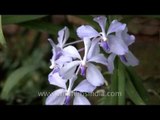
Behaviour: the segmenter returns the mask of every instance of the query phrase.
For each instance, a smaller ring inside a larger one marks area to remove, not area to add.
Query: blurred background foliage
[[[47,40],[48,38],[52,38],[55,42],[57,39],[57,34],[59,30],[66,26],[70,29],[70,38],[69,42],[79,39],[76,35],[76,28],[83,24],[88,24],[92,25],[97,29],[99,29],[98,25],[92,20],[94,15],[2,15],[0,18],[0,56],[0,104],[6,105],[10,104],[27,105],[33,104],[35,105],[44,104],[45,98],[47,97],[38,96],[38,92],[50,92],[55,91],[56,87],[48,84],[48,74],[52,71],[49,69],[50,63],[50,59],[52,55],[51,51],[51,47]],[[130,48],[140,61],[140,65],[135,68],[137,72],[141,77],[142,81],[150,96],[149,103],[147,104],[160,104],[160,68],[159,64],[160,58],[160,16],[156,15],[118,15],[112,15],[110,19],[117,19],[127,24],[129,29],[129,33],[136,35],[136,41]],[[92,104],[98,104],[97,102],[101,97],[89,97]],[[96,91],[107,90],[105,86],[103,86],[99,88]],[[128,100],[126,104],[134,104],[132,101]],[[106,73],[106,79],[108,76]]]

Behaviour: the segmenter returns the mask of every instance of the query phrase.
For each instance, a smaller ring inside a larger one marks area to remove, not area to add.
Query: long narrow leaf
[[[131,79],[132,82],[139,94],[143,99],[146,103],[147,102],[149,101],[149,95],[147,91],[144,87],[142,81],[142,80],[137,74],[134,70],[133,68],[129,67],[127,67],[127,70]]]
[[[129,78],[128,74],[126,74],[127,79],[126,86],[126,92],[129,97],[134,103],[134,104],[139,105],[145,105],[145,103],[142,99],[138,93],[131,80],[130,81],[130,76]]]
[[[118,70],[118,92],[122,93],[121,94],[121,96],[118,96],[118,105],[125,105],[125,86],[126,82],[125,73],[124,65],[122,64],[120,60],[119,59]]]
[[[29,65],[31,66],[24,66],[16,70],[12,73],[10,74],[6,81],[2,90],[1,97],[2,99],[6,99],[6,101],[9,97],[10,93],[11,90],[12,92],[12,90],[15,86],[16,85],[18,84],[21,79],[30,73],[37,68],[33,65]]]

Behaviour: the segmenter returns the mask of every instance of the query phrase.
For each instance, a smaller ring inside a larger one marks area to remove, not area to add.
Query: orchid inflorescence
[[[82,39],[71,43],[67,43],[69,36],[69,30],[66,26],[58,32],[58,44],[56,44],[50,39],[48,39],[52,47],[52,51],[53,55],[51,59],[50,58],[51,64],[50,69],[53,69],[49,75],[48,78],[50,84],[60,87],[60,89],[56,90],[50,94],[46,100],[46,105],[70,105],[72,101],[73,94],[74,94],[73,105],[90,105],[89,100],[81,93],[92,93],[97,87],[101,86],[105,83],[105,79],[96,64],[101,64],[105,66],[107,71],[112,74],[114,69],[114,60],[117,55],[123,63],[128,66],[136,66],[139,62],[129,49],[128,46],[132,44],[135,40],[135,36],[127,34],[128,30],[126,25],[114,19],[109,26],[106,32],[106,24],[107,18],[104,16],[99,16],[92,19],[98,23],[101,29],[101,32],[96,31],[94,28],[88,25],[83,25],[77,28],[76,32],[79,38]],[[80,42],[84,42],[84,48],[78,50],[72,45]],[[84,79],[73,89],[74,84],[77,79],[80,74]],[[83,56],[79,53],[84,50],[84,54]],[[105,51],[102,54],[102,50]],[[103,54],[106,53],[106,55]]]

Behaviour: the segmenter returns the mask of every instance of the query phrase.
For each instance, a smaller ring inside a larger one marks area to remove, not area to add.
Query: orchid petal
[[[108,69],[109,73],[113,73],[114,67],[114,60],[116,56],[115,54],[110,54],[108,58]]]
[[[68,46],[63,49],[64,55],[69,56],[74,58],[78,58],[81,59],[81,57],[78,51],[75,47],[71,46]]]
[[[68,56],[61,56],[57,61],[56,59],[56,64],[61,68],[65,63],[73,61],[72,60],[72,58]]]
[[[129,51],[126,55],[125,53],[126,60],[128,61],[125,61],[121,59],[121,60],[125,65],[130,66],[128,65],[135,66],[139,64],[139,60],[134,56],[132,52]]]
[[[62,79],[62,78],[59,74],[58,72],[54,73],[53,70],[48,76],[49,83],[53,85],[55,85],[60,87],[66,89],[66,80]]]
[[[100,86],[104,84],[104,78],[99,69],[94,65],[90,63],[88,63],[88,67],[86,73],[86,78],[92,85],[96,86]]]
[[[116,21],[118,20],[113,20],[110,25],[108,29],[107,35],[109,35],[111,33],[121,31],[125,29],[126,25],[127,24],[121,24],[123,23]]]
[[[62,78],[67,79],[73,78],[72,77],[74,74],[77,67],[80,63],[80,61],[72,61],[72,62],[64,64],[64,65],[60,70],[60,76],[61,74]]]
[[[105,29],[106,23],[107,18],[104,16],[97,16],[99,17],[95,17],[93,20],[97,22],[101,28],[102,32],[105,33]]]
[[[65,93],[64,95],[65,91],[64,89],[59,89],[55,91],[50,94],[47,98],[45,104],[48,105],[63,105],[65,100]]]
[[[104,65],[108,65],[107,60],[107,59],[103,54],[99,54],[95,56],[94,56],[87,61],[93,62],[100,63]]]
[[[127,45],[128,46],[135,42],[135,36],[134,35],[130,35],[127,33],[128,31],[127,27],[124,31],[117,32],[116,35],[120,37],[122,38],[120,39],[124,39],[123,40]]]
[[[58,32],[58,43],[60,44],[58,44],[60,48],[64,48],[63,47],[69,37],[69,29],[66,27],[63,28],[63,29]]]
[[[93,40],[92,40],[88,53],[87,58],[89,59],[94,56],[100,53],[99,43],[98,45],[99,40],[95,40],[97,39]]]
[[[109,37],[108,44],[110,48],[110,51],[117,55],[123,55],[128,52],[128,47],[124,42],[124,41],[117,36],[109,35],[111,36],[107,36]]]
[[[83,92],[92,93],[96,88],[96,87],[90,84],[87,80],[83,80],[83,81],[78,84],[78,86],[72,91],[76,91]]]
[[[73,101],[73,105],[90,105],[90,103],[87,98],[82,95],[79,93],[74,93],[75,97]]]
[[[88,25],[83,25],[79,27],[78,26],[76,33],[77,31],[77,35],[81,38],[83,39],[83,38],[87,37],[92,38],[93,37],[97,37],[99,34],[94,28]]]

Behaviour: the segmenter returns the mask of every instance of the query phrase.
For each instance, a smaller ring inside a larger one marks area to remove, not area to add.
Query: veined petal
[[[131,51],[129,51],[129,52],[125,54],[125,57],[127,61],[124,61],[122,58],[121,60],[124,64],[130,66],[128,65],[135,66],[139,64],[139,60],[133,55]]]
[[[87,98],[82,95],[79,93],[74,93],[75,99],[74,97],[73,104],[74,105],[90,105],[90,103]]]
[[[103,54],[99,54],[95,56],[94,56],[87,61],[93,62],[100,63],[106,66],[108,65],[107,59]]]
[[[99,17],[95,17],[93,20],[97,22],[101,28],[102,32],[105,33],[105,29],[106,23],[107,18],[104,16],[97,16]]]
[[[122,38],[126,45],[127,43],[127,47],[128,46],[135,42],[135,36],[134,35],[130,35],[126,32],[128,32],[127,26],[124,31],[120,31],[115,34],[120,37],[121,37],[121,40]]]
[[[109,37],[108,43],[110,48],[110,51],[117,55],[123,55],[127,53],[128,51],[128,47],[124,42],[124,41],[117,36],[111,35],[107,36]]]
[[[68,46],[64,48],[63,51],[65,56],[69,56],[73,58],[76,58],[81,59],[81,57],[78,51],[75,47],[71,46]]]
[[[58,43],[60,44],[58,44],[60,48],[64,48],[63,47],[69,37],[69,29],[65,26],[63,29],[58,32]]]
[[[96,87],[90,84],[87,80],[83,80],[83,81],[78,84],[78,86],[72,91],[76,91],[83,92],[92,93],[96,88]]]
[[[121,24],[123,23],[116,21],[118,20],[113,20],[110,25],[108,29],[107,35],[109,35],[111,33],[121,31],[125,29],[126,25],[127,24]]]
[[[58,72],[54,73],[53,70],[48,76],[49,83],[53,85],[55,85],[62,88],[66,89],[66,82],[67,80],[62,79],[62,78],[59,74]]]
[[[108,60],[108,69],[109,73],[113,73],[114,67],[114,60],[116,56],[116,55],[112,53],[112,54],[109,55]]]
[[[72,62],[64,64],[64,65],[60,70],[60,76],[61,74],[62,78],[67,79],[73,78],[72,77],[75,73],[75,71],[77,67],[80,63],[80,61],[72,61]]]
[[[100,86],[104,84],[104,80],[105,80],[99,69],[94,65],[90,63],[87,64],[88,66],[86,73],[86,79],[94,86]]]
[[[48,105],[63,105],[65,100],[65,90],[63,89],[59,89],[55,91],[50,94],[47,98],[45,104]]]
[[[100,53],[99,43],[98,45],[99,40],[95,39],[93,40],[92,41],[87,55],[87,59],[89,59],[94,56]]]
[[[83,25],[79,27],[78,26],[76,33],[77,31],[77,35],[81,38],[83,39],[83,38],[87,37],[92,38],[93,37],[97,37],[99,34],[94,28],[88,25]]]

